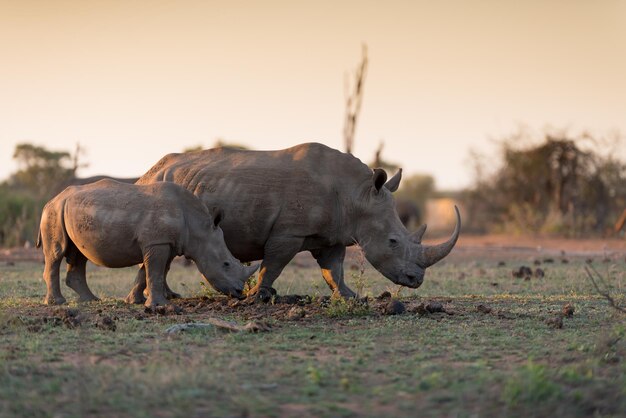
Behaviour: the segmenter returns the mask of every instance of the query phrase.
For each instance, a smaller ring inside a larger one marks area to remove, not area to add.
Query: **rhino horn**
[[[394,192],[398,189],[402,175],[402,168],[399,168],[398,172],[389,180],[384,185],[389,191],[393,193]]]
[[[460,212],[455,204],[456,220],[456,225],[453,233],[450,239],[444,243],[432,246],[422,246],[423,250],[418,260],[419,265],[424,268],[428,267],[436,263],[448,255],[457,242],[460,233],[461,223]]]
[[[416,231],[410,235],[409,240],[417,244],[421,244],[423,236],[427,228],[427,224],[422,224]]]
[[[257,263],[259,264],[248,266],[244,266],[244,272],[242,276],[242,280],[241,281],[245,283],[258,269],[260,267],[260,263]]]

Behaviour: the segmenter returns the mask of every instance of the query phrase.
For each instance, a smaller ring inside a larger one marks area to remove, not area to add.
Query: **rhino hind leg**
[[[95,296],[87,285],[86,276],[86,268],[87,258],[74,247],[71,251],[71,255],[67,257],[67,268],[66,285],[75,291],[79,297],[79,302],[96,301],[100,299]]]
[[[274,281],[278,278],[284,268],[293,258],[299,251],[303,243],[302,239],[271,239],[266,242],[264,252],[264,256],[259,273],[257,283],[248,293],[248,298],[253,297],[257,300],[265,303],[269,302],[276,293],[272,286]]]
[[[59,276],[62,257],[54,258],[46,256],[45,259],[45,264],[43,277],[47,287],[47,293],[43,302],[48,305],[58,305],[63,304],[67,301],[63,296],[60,289],[60,280]]]
[[[146,274],[146,282],[149,293],[145,303],[146,307],[152,307],[160,305],[166,305],[170,302],[166,299],[165,284],[166,270],[171,260],[171,248],[169,244],[163,245],[154,245],[147,248],[144,253],[144,263]]]
[[[352,298],[358,296],[345,284],[344,277],[343,264],[346,251],[346,247],[342,245],[335,246],[311,251],[311,253],[316,260],[321,269],[322,276],[333,293],[333,295],[339,295],[344,298]]]

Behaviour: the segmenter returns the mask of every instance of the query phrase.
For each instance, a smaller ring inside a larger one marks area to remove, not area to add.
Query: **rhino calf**
[[[223,216],[220,210],[210,211],[201,201],[188,191],[173,183],[159,183],[143,186],[122,183],[111,180],[102,180],[85,186],[70,186],[46,204],[42,214],[37,247],[43,246],[45,265],[43,277],[47,285],[46,304],[63,304],[65,300],[60,291],[59,272],[61,262],[64,256],[67,262],[66,284],[78,294],[81,301],[98,300],[87,285],[85,271],[87,259],[98,265],[115,268],[126,267],[143,263],[145,267],[148,290],[147,306],[167,304],[165,277],[174,256],[183,255],[193,260],[206,280],[220,292],[237,297],[241,296],[244,283],[257,268],[243,266],[228,250],[219,224]],[[143,299],[142,289],[135,289],[132,302]]]

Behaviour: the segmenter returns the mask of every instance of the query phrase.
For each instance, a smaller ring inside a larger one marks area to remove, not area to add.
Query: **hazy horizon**
[[[87,152],[83,159],[91,165],[78,173],[82,176],[105,174],[126,177],[141,175],[164,154],[197,145],[209,147],[219,138],[258,149],[279,149],[314,140],[343,151],[344,77],[360,63],[361,43],[367,43],[370,59],[361,114],[357,125],[354,155],[369,163],[380,141],[385,140],[384,159],[401,164],[407,176],[419,172],[433,175],[440,189],[457,189],[470,184],[471,171],[466,162],[470,149],[491,151],[489,139],[513,133],[521,123],[539,132],[545,125],[601,135],[626,131],[626,2],[553,1],[391,2],[384,4],[366,1],[301,3],[277,1],[254,2],[170,1],[49,1],[0,1],[0,52],[4,60],[0,70],[0,180],[18,168],[11,159],[16,143],[29,142],[55,150],[73,151],[78,141]],[[626,144],[616,152],[626,159]]]

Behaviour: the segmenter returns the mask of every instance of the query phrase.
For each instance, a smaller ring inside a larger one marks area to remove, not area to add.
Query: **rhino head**
[[[208,215],[191,221],[195,222],[190,228],[187,248],[190,255],[189,258],[193,259],[202,275],[209,284],[221,293],[242,299],[245,282],[256,272],[260,265],[246,266],[233,256],[225,244],[223,232],[219,225],[224,216],[222,210],[218,208],[206,209]]]
[[[412,288],[418,288],[423,282],[425,269],[447,256],[455,245],[459,236],[461,223],[459,211],[455,205],[456,219],[456,225],[453,233],[449,240],[441,244],[430,246],[421,244],[423,234],[426,229],[426,225],[422,225],[416,232],[410,233],[404,226],[397,215],[393,198],[391,194],[397,190],[400,182],[402,173],[401,169],[388,182],[386,172],[381,169],[374,169],[372,181],[361,197],[359,223],[356,240],[363,249],[366,258],[377,270],[394,283]]]

